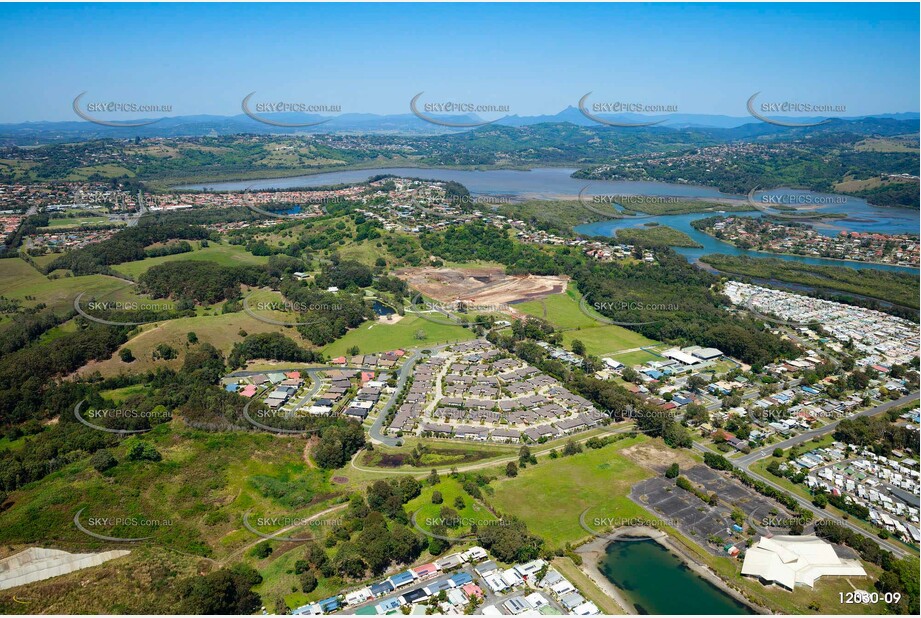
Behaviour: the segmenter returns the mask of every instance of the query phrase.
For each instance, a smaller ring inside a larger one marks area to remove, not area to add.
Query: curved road
[[[741,469],[779,491],[792,496],[800,506],[812,512],[815,519],[831,520],[856,532],[863,535],[889,550],[898,557],[904,557],[913,554],[894,542],[887,539],[882,539],[850,521],[833,516],[825,510],[814,506],[810,501],[790,491],[765,476],[751,470],[750,467],[754,462],[767,456],[776,448],[789,448],[833,431],[840,421],[839,420],[820,428],[808,431],[787,440],[753,452],[736,460],[730,460],[734,465],[738,465]],[[884,403],[851,416],[851,418],[859,416],[870,416],[882,413],[894,407],[903,405],[919,398],[919,391],[904,396],[897,400]],[[699,443],[695,442],[692,448],[705,453],[720,454]]]
[[[415,364],[422,356],[422,349],[415,349],[405,360],[398,373],[398,378],[395,391],[384,406],[379,410],[368,433],[371,439],[387,446],[396,447],[399,442],[398,438],[387,436],[383,433],[383,424],[389,412],[393,407],[405,387],[411,371]],[[434,353],[442,350],[453,344],[444,344],[440,345],[422,348]]]

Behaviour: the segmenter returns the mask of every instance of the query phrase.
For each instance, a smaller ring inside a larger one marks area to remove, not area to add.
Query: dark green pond
[[[726,615],[754,614],[750,609],[692,571],[677,557],[655,541],[615,542],[608,545],[605,556],[598,568],[614,585],[620,589],[640,614],[681,614],[700,615],[709,614]]]

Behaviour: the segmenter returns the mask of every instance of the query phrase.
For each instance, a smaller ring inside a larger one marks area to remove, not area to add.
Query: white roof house
[[[832,545],[815,536],[776,536],[770,539],[763,537],[746,552],[741,574],[757,577],[765,583],[775,583],[792,591],[797,583],[813,588],[815,580],[823,576],[866,576],[866,572],[858,560],[845,560],[837,556]]]

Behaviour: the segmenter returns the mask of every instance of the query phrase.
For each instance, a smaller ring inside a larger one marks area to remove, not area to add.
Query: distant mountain
[[[354,133],[408,135],[437,135],[466,132],[476,127],[448,126],[428,122],[411,113],[390,115],[347,113],[336,116],[278,113],[261,116],[273,123],[308,124],[312,126],[280,126],[256,120],[245,114],[230,116],[202,115],[165,117],[154,123],[136,127],[109,127],[82,120],[49,122],[45,121],[0,125],[0,145],[24,145],[110,138],[143,137],[190,137],[241,134]],[[779,132],[782,127],[761,122],[749,116],[738,116],[675,113],[662,115],[618,114],[598,114],[604,120],[621,123],[644,123],[660,121],[655,127],[676,130],[698,130],[706,133],[713,130],[736,130],[742,136],[768,135]],[[527,127],[543,124],[570,124],[582,127],[606,127],[584,116],[578,108],[571,106],[554,115],[521,116],[511,115],[499,119],[487,126]],[[880,120],[917,122],[921,117],[915,111],[841,119],[822,125],[827,128],[838,123],[853,123],[852,127],[866,130]],[[474,115],[444,116],[438,114],[437,119],[449,125],[468,125],[485,122]],[[819,122],[821,118],[778,118],[781,122]]]

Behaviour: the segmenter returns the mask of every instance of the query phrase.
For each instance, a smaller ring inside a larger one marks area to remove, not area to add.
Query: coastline
[[[886,262],[880,262],[865,260],[856,260],[844,258],[838,258],[808,255],[755,248],[742,249],[732,242],[728,240],[718,238],[706,231],[698,229],[698,231],[705,235],[738,249],[745,251],[751,251],[768,254],[776,256],[786,256],[802,258],[811,258],[841,262],[843,267],[849,264],[867,264],[871,265],[912,269],[918,269],[920,266],[905,265]]]
[[[771,610],[751,601],[740,591],[730,585],[703,563],[687,551],[681,543],[664,532],[653,528],[639,526],[624,528],[603,537],[597,537],[574,550],[584,559],[580,569],[605,592],[609,594],[628,614],[637,614],[636,610],[632,603],[626,599],[624,593],[605,577],[598,567],[600,561],[605,555],[607,546],[611,543],[616,542],[619,537],[644,537],[656,542],[674,555],[693,572],[757,614],[767,615],[774,614]]]

